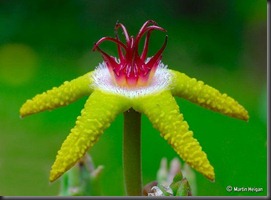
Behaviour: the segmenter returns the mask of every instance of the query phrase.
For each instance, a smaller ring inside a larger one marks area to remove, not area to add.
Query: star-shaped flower
[[[155,30],[166,31],[155,22],[149,20],[143,24],[136,37],[130,36],[123,24],[117,23],[115,27],[116,33],[116,37],[103,37],[95,44],[93,50],[97,50],[102,54],[104,61],[95,70],[73,80],[64,82],[61,86],[53,88],[26,101],[20,109],[20,113],[21,117],[47,110],[51,110],[61,106],[65,106],[75,101],[85,95],[90,95],[85,104],[84,108],[81,112],[81,116],[77,117],[76,124],[62,145],[53,164],[50,175],[50,181],[54,181],[75,164],[98,140],[106,128],[108,128],[117,115],[126,111],[131,108],[146,115],[154,126],[168,142],[181,158],[192,167],[210,180],[215,180],[215,175],[214,170],[198,141],[193,137],[193,133],[189,128],[188,124],[184,119],[175,100],[174,96],[181,97],[206,108],[219,112],[226,115],[244,120],[249,120],[248,112],[236,100],[206,84],[177,71],[171,70],[161,62],[162,54],[167,42],[167,36],[161,49],[152,57],[147,57],[149,41],[151,32]],[[99,45],[105,41],[111,41],[117,44],[119,59],[109,55],[100,49]],[[123,31],[126,43],[121,42],[118,36],[117,31],[120,27]],[[138,47],[139,43],[142,37],[145,37],[142,53],[139,56]]]

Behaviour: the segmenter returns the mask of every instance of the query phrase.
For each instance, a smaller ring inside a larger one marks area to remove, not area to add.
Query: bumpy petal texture
[[[214,169],[208,161],[206,153],[202,151],[202,148],[197,140],[193,136],[193,132],[189,130],[189,127],[186,121],[184,121],[183,116],[179,111],[179,108],[175,100],[170,91],[162,91],[162,92],[150,95],[133,100],[133,108],[139,112],[146,114],[146,115],[152,123],[155,128],[158,129],[164,139],[168,141],[168,142],[179,155],[183,160],[196,170],[201,173],[206,177],[211,180],[215,179]]]
[[[33,98],[28,100],[24,103],[20,109],[20,117],[24,117],[28,115],[40,112],[47,110],[51,110],[62,106],[65,106],[75,101],[81,97],[85,95],[90,95],[93,90],[91,87],[92,82],[91,73],[93,72],[90,72],[73,80],[69,81],[65,81],[61,86],[57,87],[55,87],[47,91],[37,95]]]
[[[75,127],[71,131],[71,132],[63,143],[59,151],[50,173],[50,180],[51,182],[55,180],[74,165],[86,152],[91,147],[96,143],[105,129],[109,127],[111,123],[119,113],[121,113],[129,109],[129,100],[124,97],[105,93],[98,90],[95,90],[88,99],[85,104],[84,108],[81,112],[81,116],[78,117],[76,123]]]
[[[247,121],[249,118],[247,110],[235,100],[224,93],[224,94],[221,93],[216,89],[208,85],[201,81],[196,80],[195,78],[191,78],[183,73],[178,72],[173,70],[170,70],[173,76],[172,84],[171,89],[173,96],[181,97],[199,105],[214,111],[219,112],[225,115],[241,119]]]

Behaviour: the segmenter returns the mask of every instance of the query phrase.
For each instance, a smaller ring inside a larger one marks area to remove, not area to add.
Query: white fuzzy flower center
[[[172,76],[168,69],[167,70],[167,66],[162,63],[160,63],[152,79],[148,85],[146,86],[139,87],[135,88],[130,88],[122,87],[117,85],[112,78],[110,73],[105,63],[103,62],[102,61],[92,74],[93,83],[91,87],[105,91],[111,93],[124,96],[130,98],[134,98],[154,93],[158,92],[162,90],[168,89],[169,85],[171,82]]]

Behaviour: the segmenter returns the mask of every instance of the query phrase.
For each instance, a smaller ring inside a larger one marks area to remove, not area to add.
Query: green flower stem
[[[142,196],[142,181],[141,158],[141,114],[132,109],[124,112],[124,124],[123,147],[123,160],[124,178],[126,193],[129,196]]]

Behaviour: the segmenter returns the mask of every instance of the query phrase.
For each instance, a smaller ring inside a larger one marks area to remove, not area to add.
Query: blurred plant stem
[[[123,160],[124,178],[125,188],[127,196],[142,196],[142,181],[141,158],[141,114],[132,109],[127,110],[129,111],[124,112],[124,123],[123,146]]]
[[[103,168],[103,166],[98,166],[96,169],[91,158],[87,153],[81,160],[79,160],[77,164],[64,174],[63,175],[61,179],[60,191],[59,196],[96,196],[101,195],[101,192],[98,180]]]

